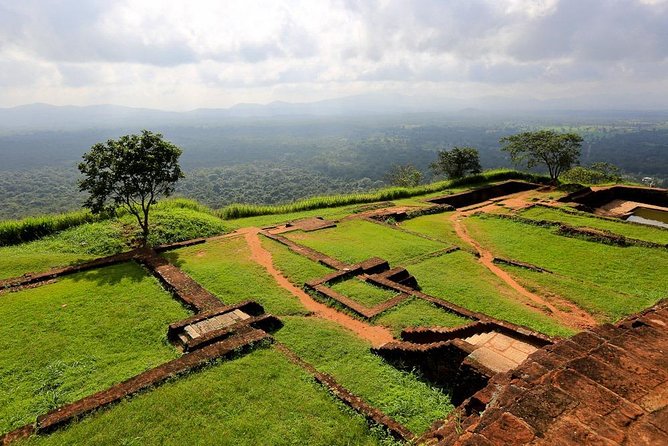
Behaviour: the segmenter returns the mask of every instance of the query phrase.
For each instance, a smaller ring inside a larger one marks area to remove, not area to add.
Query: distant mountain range
[[[418,97],[396,94],[373,93],[306,103],[273,102],[266,104],[240,104],[227,108],[202,108],[184,112],[168,111],[112,105],[70,106],[57,106],[39,103],[0,109],[0,130],[11,131],[46,129],[53,130],[57,129],[68,130],[84,128],[153,127],[161,125],[214,125],[252,118],[287,118],[337,116],[362,116],[419,113],[444,113],[466,117],[505,113],[514,114],[541,111],[545,113],[572,111],[595,110],[616,113],[603,105],[609,98],[598,96],[545,100],[531,98],[515,99],[491,96],[468,99]],[[656,110],[661,107],[647,105],[645,109]]]

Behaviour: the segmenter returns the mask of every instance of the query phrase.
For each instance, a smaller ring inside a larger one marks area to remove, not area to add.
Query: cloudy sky
[[[308,101],[374,92],[398,92],[416,96],[465,98],[483,96],[556,98],[592,95],[607,98],[611,106],[637,105],[643,101],[668,109],[668,0],[330,0],[279,1],[263,0],[187,0],[0,0],[0,107],[37,102],[81,105],[107,103],[177,110],[205,107],[225,107],[241,102]]]

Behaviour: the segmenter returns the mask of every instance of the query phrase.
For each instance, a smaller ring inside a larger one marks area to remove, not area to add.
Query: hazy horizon
[[[423,102],[425,109],[438,107],[440,102],[461,101],[463,108],[491,102],[535,102],[557,107],[550,101],[573,102],[576,108],[606,109],[668,109],[668,0],[524,0],[459,2],[432,0],[413,1],[377,0],[202,2],[66,0],[56,2],[0,0],[0,108],[37,103],[80,106],[106,104],[182,112],[200,108],[228,108],[237,104],[308,103],[360,95],[402,95]]]

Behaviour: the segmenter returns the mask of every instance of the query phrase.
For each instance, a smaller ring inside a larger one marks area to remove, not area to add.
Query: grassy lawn
[[[0,247],[0,279],[19,276],[29,272],[41,272],[55,267],[59,267],[82,262],[93,258],[117,253],[127,249],[121,236],[121,225],[107,221],[100,222],[83,224],[36,241],[10,246]]]
[[[151,232],[149,236],[149,241],[152,245],[163,244],[186,240],[201,237],[208,237],[223,234],[228,230],[227,225],[219,218],[213,215],[193,209],[167,206],[156,208],[151,214]],[[123,218],[124,223],[129,223],[137,227],[136,219],[132,216],[128,215]],[[135,236],[139,236],[140,232],[138,228]]]
[[[373,320],[375,324],[385,326],[391,329],[394,335],[398,337],[403,329],[408,327],[425,326],[455,327],[473,322],[443,310],[421,299],[413,298],[383,313]]]
[[[270,252],[272,256],[274,266],[277,269],[294,284],[299,287],[303,286],[308,281],[322,277],[332,272],[333,270],[321,264],[293,252],[285,246],[277,242],[262,236],[261,238],[262,246]]]
[[[448,396],[439,390],[429,386],[410,373],[403,372],[388,364],[380,357],[371,353],[369,344],[331,322],[314,318],[290,317],[284,319],[285,326],[276,333],[275,337],[297,353],[301,357],[312,364],[320,371],[330,374],[341,384],[410,429],[417,434],[422,433],[437,419],[442,418],[453,409]]]
[[[296,242],[310,247],[345,262],[354,263],[362,261],[372,257],[380,257],[387,260],[394,265],[406,260],[447,247],[447,245],[402,232],[377,224],[362,220],[351,220],[340,223],[336,228],[327,229],[311,232],[294,231],[285,235]]]
[[[668,271],[668,251],[664,249],[653,249],[634,246],[620,247],[593,242],[581,239],[555,235],[552,228],[544,228],[505,219],[485,217],[473,217],[465,220],[466,225],[473,237],[497,255],[531,263],[540,266],[573,280],[579,281],[581,288],[595,287],[608,291],[612,294],[626,295],[627,299],[607,298],[605,292],[593,294],[583,290],[577,295],[581,299],[594,299],[587,307],[597,308],[605,314],[615,317],[647,308],[666,295],[666,271]],[[562,297],[578,300],[568,293]]]
[[[652,227],[647,225],[637,224],[620,220],[616,221],[589,216],[585,213],[573,214],[543,207],[536,206],[521,212],[520,216],[536,220],[543,220],[567,223],[573,226],[580,227],[586,227],[605,230],[631,238],[663,244],[668,244],[668,230]]]
[[[363,205],[356,204],[345,206],[319,209],[289,213],[268,215],[249,217],[234,219],[224,220],[225,225],[230,228],[235,229],[246,227],[263,227],[276,225],[299,219],[310,217],[320,217],[331,220],[337,220],[351,214],[354,210]]]
[[[127,214],[116,220],[107,220],[99,222],[82,224],[35,241],[11,246],[0,247],[0,279],[19,276],[29,272],[40,272],[56,267],[60,267],[128,250],[130,246],[126,241],[126,237],[131,239],[140,236],[134,216]],[[212,215],[193,209],[175,206],[172,200],[160,204],[151,214],[152,231],[149,239],[152,244],[159,244],[210,236],[224,233],[227,229],[222,220]]]
[[[474,256],[464,251],[457,251],[452,253],[432,258],[410,266],[408,271],[417,278],[423,292],[435,296],[477,312],[485,313],[490,316],[527,326],[550,335],[570,335],[574,332],[547,316],[515,300],[515,292],[508,286],[484,267],[478,263]]]
[[[262,348],[234,360],[221,362],[124,401],[110,409],[102,411],[51,435],[36,437],[21,444],[52,445],[91,444],[100,445],[179,445],[190,444],[245,445],[377,445],[381,439],[368,428],[364,419],[345,408],[299,368],[274,349]]]
[[[263,305],[266,311],[277,315],[306,314],[307,312],[295,297],[286,290],[278,286],[266,270],[251,260],[251,253],[243,237],[220,239],[170,252],[164,254],[170,261],[181,268],[205,288],[216,295],[225,303],[232,304],[247,300],[254,300]]]
[[[453,213],[450,212],[440,214],[428,215],[406,220],[400,223],[401,228],[418,233],[437,239],[449,245],[460,245],[463,243],[456,234],[452,224],[449,219]]]
[[[593,283],[583,284],[580,280],[554,274],[541,273],[507,265],[498,265],[503,269],[509,272],[521,284],[530,291],[549,297],[554,295],[571,300],[595,316],[601,322],[614,322],[626,315],[640,311],[645,308],[638,304],[636,297],[620,293],[605,287],[600,287]]]
[[[35,417],[62,404],[73,401],[103,389],[178,356],[177,352],[166,340],[167,324],[188,317],[188,312],[165,291],[161,288],[157,281],[135,263],[126,263],[59,279],[56,283],[12,293],[0,295],[0,399],[0,434],[27,423],[35,421]]]
[[[339,293],[356,301],[368,307],[372,307],[382,303],[393,298],[398,293],[366,282],[358,278],[352,278],[347,280],[330,285],[331,288]]]

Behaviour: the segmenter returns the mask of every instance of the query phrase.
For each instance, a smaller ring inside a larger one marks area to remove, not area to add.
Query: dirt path
[[[536,304],[541,308],[545,308],[549,310],[548,314],[554,317],[567,326],[578,329],[590,328],[598,325],[597,321],[589,314],[571,302],[561,298],[555,298],[552,300],[558,300],[557,304],[562,308],[566,308],[567,310],[562,310],[541,296],[533,293],[529,291],[520,284],[508,273],[496,265],[493,261],[494,257],[492,253],[483,248],[478,242],[469,235],[465,227],[462,223],[462,219],[466,217],[467,213],[456,212],[450,218],[453,224],[454,229],[458,237],[477,251],[479,255],[479,262],[518,293],[525,298]]]
[[[303,290],[295,286],[274,267],[271,253],[262,246],[258,233],[261,231],[257,228],[246,228],[236,231],[243,235],[251,251],[251,259],[265,268],[279,285],[298,298],[303,305],[317,317],[330,320],[352,331],[360,337],[369,341],[373,346],[377,347],[394,340],[390,331],[383,327],[370,325],[327,306],[315,300]]]

